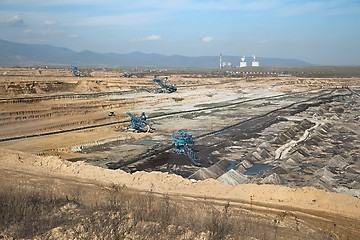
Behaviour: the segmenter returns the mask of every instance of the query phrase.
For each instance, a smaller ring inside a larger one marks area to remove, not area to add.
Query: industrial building
[[[233,66],[234,65],[230,62],[227,62],[223,61],[222,54],[223,53],[220,53],[219,66],[219,68],[232,68]],[[248,66],[246,61],[246,57],[244,55],[241,59],[239,66],[239,68],[243,68]],[[253,55],[253,61],[251,63],[251,67],[259,67],[260,65],[259,61],[257,61],[255,55]],[[234,66],[235,68],[235,65]]]

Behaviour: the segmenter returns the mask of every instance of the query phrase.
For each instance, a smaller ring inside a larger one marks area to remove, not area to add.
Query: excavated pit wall
[[[341,126],[342,119],[356,127],[359,121],[359,97],[344,89],[323,97],[306,102],[293,105],[289,108],[279,110],[266,115],[258,117],[210,136],[197,140],[197,154],[205,165],[199,168],[191,165],[190,161],[184,156],[178,156],[170,151],[160,153],[143,163],[135,163],[122,169],[129,171],[161,171],[173,173],[199,180],[210,178],[216,179],[224,183],[234,185],[245,183],[272,184],[280,184],[294,187],[311,186],[332,191],[349,193],[354,196],[360,197],[360,189],[359,180],[360,167],[358,163],[359,155],[359,134],[352,130]],[[262,164],[272,169],[261,171],[254,175],[247,175],[246,171],[253,167]]]
[[[358,97],[353,96],[350,100],[346,96],[339,100],[318,102],[299,104],[294,108],[287,109],[286,113],[265,116],[241,125],[236,128],[226,129],[210,136],[197,139],[197,151],[204,161],[202,168],[192,166],[190,161],[184,156],[176,155],[167,147],[163,149],[165,153],[159,151],[157,155],[145,164],[125,166],[132,172],[140,170],[151,171],[162,171],[181,175],[186,177],[199,175],[198,179],[214,178],[225,183],[234,185],[247,182],[284,184],[290,186],[314,186],[332,191],[347,192],[357,196],[359,168],[357,151],[358,152],[359,131],[353,123],[357,124],[359,120],[358,107]],[[121,103],[98,104],[94,102],[86,106],[83,101],[80,108],[78,104],[67,104],[49,109],[21,111],[10,111],[1,115],[1,125],[20,124],[29,120],[53,119],[71,112],[76,115],[95,110],[119,107]],[[47,96],[24,98],[17,98],[0,99],[3,104],[39,103],[55,100],[89,100],[117,93],[105,92],[87,94],[62,94],[55,96]],[[11,83],[7,83],[8,94],[34,94],[34,90],[47,93],[53,89],[57,91],[62,91],[77,85],[77,80],[72,83],[62,84],[56,81],[41,84],[23,81],[18,87]],[[87,121],[79,120],[74,122],[61,123],[38,130],[42,132],[52,130],[56,132],[62,128],[69,128],[69,131],[80,129],[78,125],[90,125]],[[261,164],[271,166],[272,170],[260,171],[255,177],[244,174],[253,167]],[[301,84],[308,85],[316,88],[323,84],[332,85],[327,81],[314,83],[313,79],[299,80]],[[206,119],[204,114],[189,114],[185,116],[191,120],[202,117]],[[224,121],[229,117],[221,111],[207,111],[211,115],[223,115]],[[282,148],[287,149],[286,155],[277,156],[276,149]],[[261,110],[264,106],[273,104],[264,102],[258,105],[254,105],[254,109]],[[291,81],[285,77],[278,85],[291,85]],[[106,118],[94,118],[96,122],[101,122]],[[150,151],[158,151],[157,146]],[[181,97],[174,100],[181,102]],[[159,160],[155,165],[152,160]],[[288,117],[296,116],[297,120]],[[100,145],[108,142],[104,141]]]

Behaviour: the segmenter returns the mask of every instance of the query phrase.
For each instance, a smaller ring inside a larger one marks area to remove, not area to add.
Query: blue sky
[[[273,57],[298,59],[321,65],[360,65],[360,0],[245,0],[97,0],[50,0],[46,1],[34,0],[0,0],[0,39],[24,43],[48,44],[71,49],[76,51],[89,50],[99,52],[127,53],[136,51],[169,55],[177,54],[188,56],[215,56],[221,52],[225,55]]]

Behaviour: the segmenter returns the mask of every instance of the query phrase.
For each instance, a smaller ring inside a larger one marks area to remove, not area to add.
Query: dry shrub
[[[329,233],[322,233],[311,231],[298,231],[301,226],[295,215],[287,213],[277,216],[261,217],[250,210],[243,210],[238,208],[230,207],[230,203],[220,205],[210,201],[186,201],[174,196],[156,194],[150,191],[146,193],[132,192],[122,186],[114,185],[107,188],[106,196],[92,205],[81,202],[81,192],[73,192],[74,196],[62,198],[46,190],[38,191],[16,188],[4,188],[0,190],[0,238],[53,239],[181,239],[207,239],[211,240],[224,239],[298,239],[311,237],[315,239],[321,239],[325,237],[329,237]],[[294,226],[284,227],[280,223],[286,220]]]
[[[221,239],[225,239],[227,235],[229,235],[231,232],[232,225],[230,221],[230,213],[229,209],[230,207],[230,203],[227,203],[221,212],[215,209],[212,210],[211,219],[208,226],[210,233],[210,239],[213,240]]]
[[[53,193],[49,192],[32,191],[27,189],[15,188],[2,188],[0,191],[0,230],[4,231],[8,228],[12,228],[14,233],[14,238],[19,238],[32,237],[47,231],[55,226],[66,223],[68,219],[59,216],[56,218],[48,218],[54,210],[59,208],[67,202],[72,202],[68,199],[60,198],[55,197]]]

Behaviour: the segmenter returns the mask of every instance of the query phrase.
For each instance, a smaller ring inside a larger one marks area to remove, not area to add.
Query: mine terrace
[[[53,155],[72,162],[83,161],[98,166],[115,170],[120,169],[130,173],[159,171],[179,175],[185,178],[200,180],[211,178],[225,184],[234,185],[249,183],[283,185],[293,187],[311,186],[329,191],[346,193],[360,198],[360,148],[359,128],[360,114],[360,69],[348,67],[259,68],[255,71],[250,69],[241,71],[225,69],[199,70],[149,69],[81,69],[76,77],[69,68],[0,68],[0,147],[44,156]],[[147,128],[140,130],[132,129],[130,119],[126,112],[137,118],[142,114]],[[179,139],[179,132],[187,136]],[[164,80],[161,85],[155,78]]]

